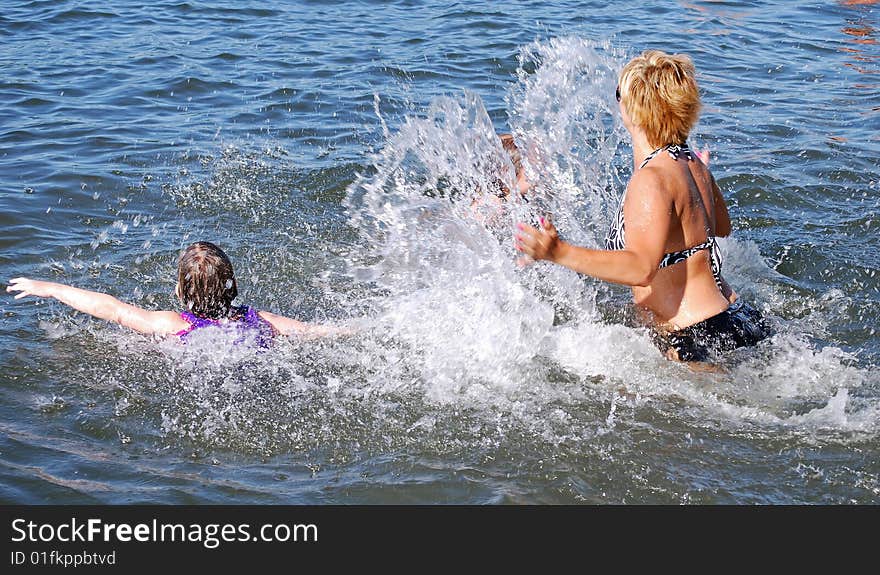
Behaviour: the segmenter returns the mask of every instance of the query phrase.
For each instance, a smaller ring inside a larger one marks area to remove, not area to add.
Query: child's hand
[[[6,291],[10,293],[18,291],[18,294],[13,297],[16,299],[20,299],[26,296],[30,295],[38,297],[52,297],[52,288],[54,284],[50,282],[29,279],[22,277],[12,279],[7,287]]]

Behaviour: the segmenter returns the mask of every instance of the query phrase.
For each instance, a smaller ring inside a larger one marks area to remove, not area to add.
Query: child
[[[530,185],[526,177],[521,155],[519,148],[517,147],[511,134],[503,134],[499,136],[503,148],[514,167],[517,193],[525,200]],[[489,184],[489,190],[492,196],[496,197],[502,202],[508,198],[510,194],[510,190],[501,178],[497,176],[491,176]],[[476,204],[483,202],[482,198],[478,196],[473,203]],[[492,201],[493,204],[500,205],[499,201]]]
[[[276,335],[318,336],[348,333],[345,329],[306,323],[246,306],[233,307],[232,302],[237,296],[237,286],[231,263],[227,255],[213,243],[203,241],[189,245],[178,260],[178,281],[174,291],[187,310],[179,313],[170,311],[150,311],[123,302],[107,294],[89,291],[58,283],[19,278],[11,279],[7,292],[19,292],[15,300],[30,295],[41,297],[52,297],[84,313],[119,324],[145,334],[175,335],[183,341],[194,331],[211,326],[237,330],[242,336],[253,335],[260,347],[267,347]]]
[[[498,166],[499,173],[488,175],[488,193],[484,193],[482,186],[477,186],[474,192],[470,206],[470,211],[478,222],[492,225],[497,224],[499,217],[502,213],[500,209],[512,194],[510,189],[500,175],[509,169],[503,165]],[[526,177],[521,154],[511,134],[502,134],[499,136],[501,145],[513,165],[517,195],[528,203],[527,193],[531,185]]]
[[[525,170],[523,165],[521,153],[514,140],[512,134],[502,134],[500,137],[504,150],[509,154],[511,161],[514,166],[517,186],[517,191],[524,200],[531,185],[525,175]],[[504,197],[508,196],[510,192],[505,185],[501,184],[501,190]]]

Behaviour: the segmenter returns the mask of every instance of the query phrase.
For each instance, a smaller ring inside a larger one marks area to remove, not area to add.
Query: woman
[[[515,247],[534,260],[548,260],[602,280],[631,286],[635,302],[652,328],[655,341],[669,358],[684,361],[707,361],[712,353],[754,344],[768,336],[768,330],[758,311],[740,300],[721,276],[721,261],[715,238],[730,233],[730,221],[725,203],[707,166],[687,145],[686,140],[699,115],[700,102],[693,63],[689,57],[649,50],[628,62],[620,74],[616,95],[623,123],[632,137],[634,172],[624,194],[618,214],[606,240],[605,251],[574,246],[559,239],[554,225],[544,218],[539,230],[520,223]]]

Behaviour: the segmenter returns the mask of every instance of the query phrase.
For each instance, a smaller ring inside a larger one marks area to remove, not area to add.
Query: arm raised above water
[[[10,280],[6,291],[10,293],[18,292],[14,299],[20,299],[28,295],[43,298],[53,298],[79,311],[104,320],[110,321],[142,333],[162,335],[179,332],[190,325],[176,313],[169,311],[149,311],[121,301],[107,294],[86,290],[63,284],[20,277]]]

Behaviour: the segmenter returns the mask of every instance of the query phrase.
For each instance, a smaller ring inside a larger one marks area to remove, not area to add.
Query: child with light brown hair
[[[350,333],[348,329],[307,323],[247,306],[233,306],[232,303],[239,293],[231,262],[226,254],[215,244],[204,240],[188,246],[182,253],[178,261],[176,294],[185,308],[183,312],[165,311],[150,311],[121,301],[111,295],[82,289],[63,284],[20,277],[10,280],[7,292],[18,292],[15,299],[31,296],[55,299],[79,311],[129,328],[142,333],[164,336],[175,335],[183,341],[194,331],[210,327],[235,331],[240,337],[235,341],[240,341],[250,335],[260,347],[268,347],[276,335],[320,336]]]

